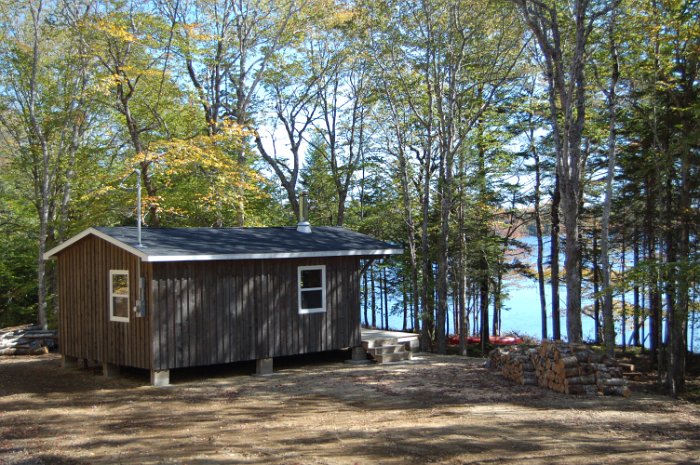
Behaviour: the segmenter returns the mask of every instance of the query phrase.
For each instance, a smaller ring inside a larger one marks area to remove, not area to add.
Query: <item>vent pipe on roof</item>
[[[138,243],[138,247],[143,247],[142,240],[142,204],[141,179],[141,170],[136,168],[135,172],[137,179],[137,225]]]
[[[297,232],[304,233],[308,234],[312,232],[310,224],[308,220],[308,212],[309,208],[308,201],[308,191],[301,191],[299,198],[299,221],[297,225]]]

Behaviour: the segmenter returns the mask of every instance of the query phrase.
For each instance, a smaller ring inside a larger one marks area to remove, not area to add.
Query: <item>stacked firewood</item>
[[[534,366],[529,355],[529,350],[535,350],[520,346],[513,346],[505,348],[497,348],[491,351],[489,355],[489,364],[490,368],[500,370],[507,379],[522,385],[537,385],[538,382]]]
[[[630,391],[622,374],[622,370],[614,359],[581,344],[565,344],[561,342],[545,341],[537,348],[495,349],[490,355],[490,364],[492,368],[500,369],[505,377],[520,384],[537,384],[560,393],[583,395],[619,395],[628,396]]]
[[[540,346],[531,352],[531,359],[535,368],[539,385],[555,391],[570,394],[597,395],[595,394],[628,396],[630,392],[621,370],[616,361],[603,353],[581,344],[566,344],[555,341],[544,341]]]
[[[22,326],[0,329],[0,355],[39,355],[48,353],[50,349],[56,348],[57,344],[57,335],[56,331],[48,330],[42,330],[40,326],[26,325]]]

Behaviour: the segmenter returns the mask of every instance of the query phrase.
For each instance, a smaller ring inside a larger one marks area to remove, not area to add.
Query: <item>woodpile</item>
[[[57,347],[57,332],[53,330],[42,330],[40,326],[26,325],[22,326],[0,329],[0,356],[23,355],[42,355]]]
[[[490,368],[500,370],[507,379],[522,385],[537,385],[538,381],[536,375],[535,368],[530,358],[529,349],[521,346],[512,346],[505,348],[496,348],[490,352],[489,364]]]
[[[520,384],[537,384],[557,392],[580,395],[615,395],[630,396],[630,391],[622,374],[622,370],[615,360],[582,344],[567,344],[557,341],[545,341],[537,348],[523,348],[496,349],[490,353],[490,368],[500,369],[505,377]]]

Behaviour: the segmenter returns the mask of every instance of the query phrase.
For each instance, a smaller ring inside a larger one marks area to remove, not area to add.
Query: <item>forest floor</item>
[[[621,464],[700,464],[700,404],[673,400],[648,391],[642,383],[632,385],[632,397],[581,397],[559,394],[536,387],[513,385],[499,374],[483,369],[481,359],[419,354],[410,362],[387,365],[347,365],[336,359],[307,358],[275,360],[276,374],[268,377],[249,376],[253,366],[245,364],[206,370],[171,371],[172,387],[150,388],[147,371],[129,371],[116,378],[104,378],[97,368],[61,369],[58,354],[35,357],[0,357],[0,463],[13,465],[118,463],[362,464],[475,464],[479,463],[556,464],[612,463]]]

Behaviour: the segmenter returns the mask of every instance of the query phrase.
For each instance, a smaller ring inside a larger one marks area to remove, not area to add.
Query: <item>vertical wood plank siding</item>
[[[94,236],[88,236],[60,252],[58,257],[59,341],[61,351],[64,355],[107,363],[149,369],[164,369],[215,364],[339,349],[360,345],[360,267],[358,257],[307,259],[143,263],[137,257]],[[297,306],[297,266],[326,265],[326,313],[299,315]],[[129,323],[109,321],[109,270],[124,269],[129,271]],[[146,284],[146,318],[137,318],[131,310],[139,299],[140,277],[144,277]]]
[[[152,263],[152,282],[151,297],[153,369],[164,369],[224,363],[345,348],[360,345],[359,257],[339,257],[322,259],[186,262]],[[326,264],[327,294],[327,313],[299,315],[297,305],[297,266]]]
[[[58,258],[59,340],[59,350],[65,355],[101,362],[150,369],[152,360],[150,340],[151,332],[149,318],[137,318],[131,310],[139,297],[139,277],[144,276],[147,280],[151,272],[149,264],[141,264],[137,257],[94,236],[88,236],[60,253]],[[109,273],[111,269],[129,270],[129,322],[110,322],[109,317]]]

